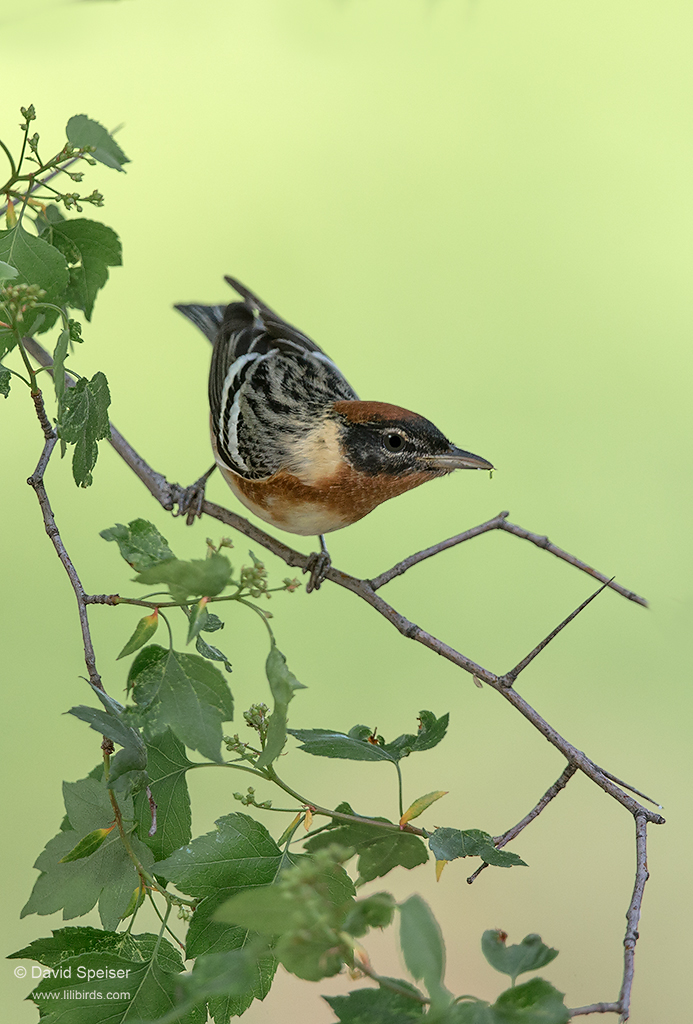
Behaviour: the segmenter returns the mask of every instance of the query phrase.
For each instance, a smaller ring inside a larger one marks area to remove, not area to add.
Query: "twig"
[[[609,584],[605,583],[589,597],[584,601],[571,613],[543,640],[523,659],[512,669],[500,679],[501,685],[512,686],[519,675],[531,662],[558,634],[564,628],[598,596]]]
[[[624,597],[647,608],[649,606],[647,600],[633,592],[624,588],[586,563],[550,542],[548,536],[532,533],[517,525],[504,520],[498,524],[497,528],[528,541],[585,572],[611,587]]]
[[[638,927],[645,885],[649,877],[647,865],[647,820],[641,815],[637,815],[635,819],[636,841],[636,872],[633,892],[626,916],[627,926],[624,941],[624,968],[623,981],[619,997],[620,1023],[628,1020],[630,1013],[630,1003],[634,969],[634,957],[636,944],[639,937]]]
[[[565,787],[570,779],[577,772],[577,764],[568,764],[556,782],[548,789],[535,806],[523,819],[500,836],[494,838],[494,846],[499,850],[519,835],[522,830],[541,814],[545,808]],[[479,875],[488,865],[485,861],[467,880],[468,884],[472,884]]]
[[[571,1009],[569,1011],[571,1018],[582,1015],[586,1015],[594,1013],[618,1013],[620,1008],[618,1003],[611,1003],[602,1002]]]

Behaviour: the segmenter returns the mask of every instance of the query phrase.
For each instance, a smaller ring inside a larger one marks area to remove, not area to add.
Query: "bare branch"
[[[627,926],[624,941],[624,968],[623,981],[619,997],[620,1023],[629,1019],[631,993],[634,971],[634,957],[636,944],[639,937],[638,927],[645,885],[649,877],[647,865],[647,819],[643,816],[638,814],[635,818],[636,842],[636,871],[634,889],[626,916]]]
[[[398,576],[402,575],[414,565],[441,552],[482,534],[499,528],[500,522],[509,515],[509,511],[502,511],[494,518],[478,526],[469,529],[446,540],[441,541],[436,544],[417,553],[411,555],[370,581],[371,588],[375,591]]]
[[[618,1013],[620,1008],[618,1003],[610,1003],[602,1002],[593,1004],[568,1010],[572,1018],[577,1016],[595,1013]]]
[[[626,589],[584,562],[550,542],[547,536],[533,533],[506,520],[499,523],[497,528],[526,540],[585,572],[609,586],[627,599],[648,608],[647,600],[633,592]]]
[[[605,583],[568,616],[543,640],[523,659],[512,669],[500,679],[501,684],[507,686],[512,686],[518,676],[531,662],[558,634],[567,625],[599,595],[609,584]]]
[[[531,811],[519,822],[502,835],[494,838],[494,846],[499,850],[519,835],[522,830],[541,814],[545,808],[565,787],[570,779],[577,772],[577,764],[568,764],[558,779],[546,792]],[[483,863],[467,880],[468,884],[472,884],[479,875],[489,864]]]

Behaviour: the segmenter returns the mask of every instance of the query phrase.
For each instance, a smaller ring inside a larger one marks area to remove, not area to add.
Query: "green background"
[[[518,689],[571,743],[665,804],[666,827],[650,829],[650,870],[638,945],[632,1022],[682,1020],[689,1000],[689,804],[690,458],[693,10],[688,2],[637,0],[166,0],[15,4],[2,0],[2,138],[17,145],[18,106],[35,103],[45,151],[59,148],[68,116],[83,112],[112,128],[131,160],[126,174],[90,169],[85,183],[106,193],[106,209],[84,213],[115,227],[124,242],[124,267],[113,271],[74,361],[82,374],[104,369],[112,388],[112,420],[147,460],[171,478],[188,483],[210,464],[206,406],[207,342],[171,308],[174,302],[227,300],[222,274],[234,273],[325,347],[363,398],[395,402],[431,417],[454,442],[495,462],[495,475],[460,473],[404,495],[329,540],[335,564],[354,574],[372,576],[409,553],[509,508],[512,521],[542,533],[651,600],[647,611],[607,591],[525,672]],[[452,713],[445,744],[404,764],[406,800],[438,788],[451,791],[421,822],[500,832],[521,818],[562,770],[562,758],[496,694],[397,632],[353,596],[328,584],[317,594],[278,595],[272,602],[278,641],[305,690],[292,704],[294,726],[342,729],[365,722],[389,738],[414,728],[420,708]],[[4,728],[4,947],[9,953],[61,921],[17,917],[36,875],[30,864],[61,821],[60,782],[83,777],[98,759],[98,743],[82,724],[60,713],[88,698],[73,594],[43,531],[35,498],[25,484],[42,446],[31,404],[18,385],[1,408]],[[618,997],[625,912],[634,881],[633,821],[618,805],[580,777],[513,845],[531,867],[488,871],[470,888],[464,862],[450,864],[436,886],[432,865],[383,880],[401,898],[417,890],[431,902],[447,936],[449,988],[494,999],[503,985],[479,953],[481,931],[502,926],[514,942],[535,931],[562,953],[544,972],[574,1006]],[[495,672],[506,671],[594,588],[590,578],[514,537],[492,533],[428,562],[382,592],[405,614]],[[54,460],[46,477],[59,525],[88,592],[128,591],[126,567],[97,531],[142,515],[156,523],[181,557],[200,557],[206,535],[222,535],[213,520],[189,528],[160,511],[113,451],[104,444],[90,491],[76,491],[67,464]],[[363,813],[396,813],[394,772],[380,765],[329,763],[297,752],[281,762],[286,780],[321,803],[347,799]],[[218,642],[235,663],[231,684],[241,710],[266,695],[262,625],[238,608]],[[273,994],[244,1018],[251,1022],[334,1019],[317,994],[349,990],[346,977],[311,986],[280,971]],[[121,695],[127,663],[113,661],[138,618],[132,609],[95,608],[91,615],[100,668],[110,693]],[[227,778],[192,779],[196,833],[235,808]],[[2,970],[3,1002],[17,1024],[36,1019],[9,961]],[[401,975],[392,929],[366,941],[376,970]],[[213,479],[209,496],[236,508],[222,481]],[[236,562],[248,561],[246,541],[236,537]],[[277,835],[284,818],[264,816]],[[275,580],[287,570],[268,558]]]

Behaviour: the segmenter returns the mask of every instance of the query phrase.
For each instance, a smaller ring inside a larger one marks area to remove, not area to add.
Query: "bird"
[[[494,470],[491,462],[452,444],[430,420],[405,408],[380,401],[362,401],[330,357],[312,339],[282,318],[239,280],[226,275],[225,280],[243,300],[223,305],[179,304],[174,307],[197,326],[213,344],[209,381],[210,434],[215,464],[188,492],[180,511],[188,514],[188,521],[200,514],[206,481],[216,466],[240,503],[267,524],[293,534],[319,537],[320,551],[312,555],[305,570],[311,572],[306,591],[318,590],[331,564],[324,536],[357,522],[383,502],[457,469]]]

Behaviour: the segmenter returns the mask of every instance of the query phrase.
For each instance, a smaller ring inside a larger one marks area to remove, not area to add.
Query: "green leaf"
[[[288,668],[285,657],[273,642],[266,663],[266,672],[274,702],[272,713],[270,717],[265,745],[263,752],[256,762],[256,767],[262,768],[272,763],[281,753],[286,742],[288,713],[288,704],[292,699],[296,689],[305,688]]]
[[[88,857],[98,849],[112,830],[113,826],[106,828],[97,829],[88,834],[80,840],[74,848],[59,861],[59,863],[66,863]]]
[[[282,867],[290,863],[262,824],[243,814],[231,814],[216,820],[217,829],[194,840],[155,866],[156,873],[174,882],[179,890],[202,900],[195,910],[187,935],[186,951],[188,958],[243,948],[249,942],[249,932],[246,928],[224,924],[212,919],[216,909],[231,896],[250,887],[270,884],[275,881]],[[227,1021],[229,1016],[242,1014],[255,998],[263,999],[269,990],[278,963],[275,958],[268,956],[257,962],[254,987],[248,995],[220,997],[210,1000],[210,1011],[219,1024]]]
[[[139,709],[144,737],[148,742],[170,728],[181,742],[216,762],[221,762],[222,721],[230,721],[233,717],[233,699],[223,675],[213,666],[198,656],[165,649],[157,645],[150,645],[139,652],[132,664],[128,677],[128,686]]]
[[[107,541],[115,541],[118,545],[121,555],[136,571],[140,572],[158,563],[176,558],[166,540],[152,523],[142,519],[136,519],[126,526],[119,523],[113,527],[100,532],[100,536]]]
[[[536,978],[523,984],[509,989],[502,993],[491,1008],[495,1014],[494,1020],[501,1024],[566,1024],[571,1019],[569,1011],[564,1004],[564,995],[543,979]]]
[[[47,977],[33,990],[32,997],[42,1012],[41,1024],[121,1024],[137,1021],[158,1021],[176,1007],[183,963],[168,942],[162,941],[155,958],[146,960],[129,960],[109,952],[93,952],[62,962],[63,975]],[[183,1024],[204,1024],[206,1015],[203,1007],[195,1007],[177,1019]],[[104,998],[105,991],[129,991],[131,998],[115,1001]],[[83,982],[77,972],[79,968],[92,973],[93,980]],[[108,971],[120,972],[120,980],[103,981],[104,977],[114,978]],[[162,956],[162,946],[168,949]]]
[[[147,754],[145,744],[136,729],[129,725],[121,705],[96,687],[92,686],[93,691],[104,707],[104,711],[87,706],[73,707],[68,713],[89,724],[95,731],[121,745],[123,749],[110,760],[108,785],[111,789],[115,781],[129,772],[143,772],[147,765]]]
[[[55,967],[65,959],[95,950],[119,949],[124,935],[114,932],[106,932],[101,929],[86,926],[78,927],[67,927],[52,931],[52,937],[39,938],[27,946],[9,955],[8,959],[29,959],[50,967]]]
[[[60,408],[63,398],[65,390],[65,370],[64,365],[67,354],[70,337],[70,331],[63,329],[60,334],[53,353],[53,381],[57,400]]]
[[[372,736],[372,731],[368,726],[356,725],[346,734],[325,729],[299,730],[288,730],[290,734],[296,737],[301,743],[300,749],[317,756],[367,761],[381,761],[398,762],[413,752],[432,748],[444,738],[450,716],[446,714],[439,719],[430,711],[420,711],[420,727],[417,734],[403,734],[390,743],[384,743],[381,736],[375,741]]]
[[[77,218],[52,225],[51,235],[53,245],[62,252],[69,266],[69,283],[66,295],[66,304],[73,308],[83,310],[87,320],[91,320],[96,294],[107,282],[109,274],[108,267],[122,265],[121,244],[117,234],[109,227],[99,222],[84,218]]]
[[[427,862],[428,854],[425,845],[418,836],[397,829],[385,830],[373,825],[344,823],[327,830],[309,839],[305,844],[305,849],[311,853],[335,843],[355,850],[358,855],[359,882],[371,881],[377,877],[381,877],[398,865],[409,869]],[[352,813],[350,809],[344,813]],[[384,821],[388,819],[376,819]]]
[[[201,656],[209,660],[218,661],[223,663],[226,671],[232,673],[232,665],[224,654],[217,647],[207,644],[200,635],[196,639],[196,650]]]
[[[5,398],[9,397],[11,377],[11,371],[5,367],[0,366],[0,392]]]
[[[18,270],[14,267],[5,262],[0,260],[0,284],[4,283],[5,281],[15,279],[18,275]]]
[[[436,829],[429,839],[429,846],[436,859],[448,861],[469,856],[479,856],[488,864],[501,867],[522,866],[528,866],[517,854],[495,848],[491,835],[481,830],[473,829],[463,831],[446,827]]]
[[[359,989],[342,996],[323,997],[342,1024],[407,1024],[407,1022],[420,1020],[424,1012],[424,1006],[421,1001],[421,993],[407,981],[389,978],[384,980],[393,982],[405,991],[411,991],[412,998],[384,988],[376,989]]]
[[[151,794],[157,808],[157,830],[153,835],[149,835],[152,822],[151,810],[146,792],[142,791],[135,794],[134,813],[139,837],[149,848],[157,860],[162,860],[191,840],[191,812],[186,773],[193,763],[186,757],[184,745],[168,730],[147,743],[147,769]]]
[[[36,284],[47,293],[42,301],[59,304],[68,283],[69,277],[67,264],[62,254],[45,240],[30,234],[18,223],[14,228],[0,232],[0,260],[18,271],[13,283]],[[54,324],[58,313],[44,309],[30,309],[25,314],[21,326],[24,333],[45,331]],[[16,340],[12,332],[3,328],[0,332],[0,358],[14,347]]]
[[[191,974],[183,975],[180,979],[177,1006],[163,1017],[157,1018],[158,1024],[173,1024],[181,1019],[191,1009],[210,1001],[210,1012],[214,1012],[211,1007],[228,1003],[232,998],[238,1004],[244,998],[252,1000],[257,978],[257,967],[263,958],[255,942],[251,946],[225,952],[198,956]],[[223,1010],[216,1010],[215,1019],[226,1024],[231,1014],[223,1015]],[[267,943],[261,943],[265,950]]]
[[[75,783],[63,783],[63,790],[66,809],[71,828],[60,832],[48,843],[34,865],[42,873],[35,883],[30,897],[21,912],[21,918],[33,913],[47,915],[62,909],[64,920],[82,916],[90,911],[97,902],[103,927],[111,931],[115,930],[139,881],[137,872],[121,840],[117,829],[111,831],[99,848],[88,858],[61,864],[62,858],[72,850],[80,839],[97,829],[110,826],[113,822],[113,809],[105,785],[95,779],[86,778]],[[151,869],[153,858],[148,848],[133,835],[129,838],[134,852],[146,869]],[[133,819],[132,798],[126,797],[118,800],[125,823]]]
[[[128,655],[133,653],[140,648],[156,633],[158,626],[158,612],[156,609],[153,613],[140,619],[132,635],[115,660],[119,660]]]
[[[96,463],[98,455],[97,441],[110,438],[110,428],[108,418],[108,408],[110,404],[110,393],[105,375],[99,370],[90,381],[82,377],[73,388],[67,389],[63,397],[63,409],[58,424],[59,434],[62,440],[75,445],[73,457],[73,476],[78,486],[87,487],[92,483],[92,470]]]
[[[193,596],[216,596],[228,585],[231,575],[231,567],[226,556],[215,553],[210,557],[203,560],[183,561],[174,558],[162,561],[141,571],[134,581],[146,585],[163,583],[168,586],[175,602],[182,602]]]
[[[71,117],[66,126],[66,133],[69,141],[75,148],[95,147],[91,155],[98,161],[119,171],[124,171],[123,164],[130,162],[112,136],[101,124],[82,114]]]
[[[440,928],[427,903],[419,895],[414,895],[399,905],[400,915],[400,943],[407,968],[415,980],[422,980],[431,998],[431,1006],[433,1010],[448,1006],[453,998],[443,984],[445,969],[445,946]]]
[[[520,973],[541,969],[557,957],[559,951],[545,945],[538,934],[528,934],[519,945],[506,946],[507,933],[499,930],[488,930],[483,933],[481,944],[483,954],[494,969],[511,977],[514,984]]]
[[[384,928],[391,923],[396,905],[394,898],[389,892],[379,892],[355,902],[351,908],[343,924],[343,930],[353,936],[358,937],[365,935],[370,928]]]

